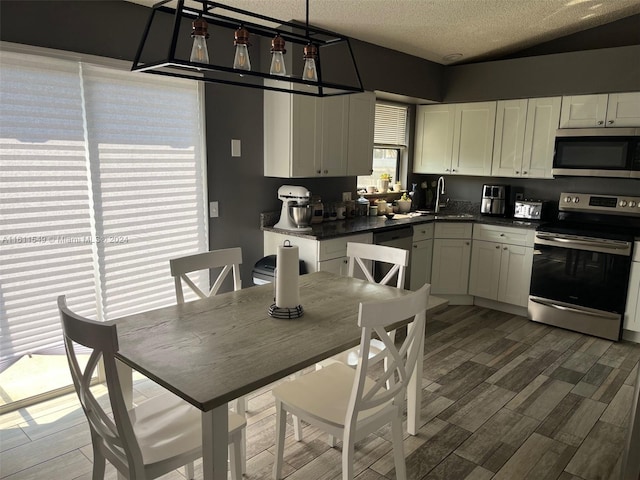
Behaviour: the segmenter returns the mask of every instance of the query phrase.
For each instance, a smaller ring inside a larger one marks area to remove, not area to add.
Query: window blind
[[[79,69],[77,64],[42,57],[20,56],[0,51],[0,254],[0,370],[24,355],[36,351],[47,353],[62,345],[56,299],[60,293],[72,297],[74,306],[81,315],[95,316],[95,288],[92,244],[86,240],[92,235]]]
[[[169,268],[169,259],[207,250],[201,132],[197,83],[137,74],[96,67],[83,67],[89,154],[96,201],[96,234],[105,240],[98,244],[98,257],[105,318],[110,319],[143,310],[175,303],[174,287]],[[199,277],[200,286],[205,278]]]
[[[72,309],[82,315],[103,320],[174,303],[175,297],[168,259],[207,250],[206,201],[200,87],[194,82],[135,74],[63,60],[0,51],[0,201],[0,293],[2,297],[0,370],[27,353],[61,353],[62,339],[55,297],[65,294]],[[195,279],[201,286],[208,281],[206,274]]]
[[[376,146],[406,146],[407,107],[388,104],[376,103],[375,112],[375,119],[374,142]]]

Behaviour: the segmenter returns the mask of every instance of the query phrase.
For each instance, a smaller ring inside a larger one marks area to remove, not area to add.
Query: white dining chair
[[[58,306],[62,324],[66,354],[75,389],[89,424],[93,450],[93,480],[104,479],[106,459],[117,469],[119,479],[144,480],[154,479],[182,466],[186,466],[202,456],[201,411],[169,392],[151,398],[128,409],[122,392],[115,355],[118,350],[117,324],[109,322],[97,322],[82,317],[74,313],[67,307],[65,296],[58,296]],[[232,480],[240,480],[242,475],[240,462],[242,434],[246,426],[245,418],[232,412],[229,416],[229,452]],[[91,389],[91,381],[101,358],[103,363],[111,413],[105,410]],[[76,351],[82,348],[92,351],[85,367],[78,361]],[[193,479],[193,466],[187,472],[188,478]]]
[[[347,275],[353,278],[359,271],[368,281],[384,285],[388,285],[396,277],[395,287],[404,289],[406,270],[409,260],[409,251],[402,249],[388,246],[348,242],[347,247],[348,266]],[[358,359],[358,347],[341,353],[317,364],[315,368],[321,368],[337,361],[344,363],[352,367],[356,366]],[[375,278],[375,262],[386,264],[389,269],[385,276],[378,281]],[[384,346],[378,339],[371,339],[370,355],[378,353]],[[392,331],[392,338],[395,338],[395,331]]]
[[[396,480],[406,480],[406,468],[403,447],[402,413],[404,408],[407,385],[418,361],[423,361],[419,355],[424,334],[430,285],[426,284],[418,291],[399,298],[385,301],[360,303],[358,325],[362,328],[359,360],[356,370],[338,362],[277,386],[272,390],[276,406],[276,439],[273,475],[276,480],[282,477],[287,412],[294,414],[319,429],[342,440],[342,480],[352,480],[354,476],[354,444],[387,424],[391,424]],[[407,335],[399,349],[386,329],[393,323],[413,318],[413,322],[409,326]],[[374,333],[384,344],[385,348],[370,358],[370,341]],[[381,374],[378,366],[382,361],[384,365]]]
[[[230,272],[232,272],[234,291],[241,290],[240,264],[242,264],[242,251],[240,247],[233,248],[220,249],[173,259],[170,260],[170,269],[172,277],[174,277],[175,291],[178,305],[184,303],[184,294],[182,285],[183,281],[198,297],[203,299],[217,294],[224,281]],[[210,271],[216,269],[220,269],[214,282],[209,290],[205,292],[190,278],[188,274],[194,272],[199,272],[205,270]]]
[[[170,270],[174,281],[177,304],[183,304],[185,301],[183,287],[183,281],[199,298],[204,299],[216,295],[227,277],[231,273],[235,292],[242,288],[240,269],[242,262],[242,250],[239,246],[225,249],[220,249],[191,255],[170,260]],[[209,274],[213,271],[215,278],[210,289],[203,291],[188,274],[195,272],[201,272],[206,270]],[[247,409],[247,401],[245,396],[236,399],[231,405],[237,414],[245,418]],[[242,474],[246,473],[246,437],[243,432],[241,456]]]

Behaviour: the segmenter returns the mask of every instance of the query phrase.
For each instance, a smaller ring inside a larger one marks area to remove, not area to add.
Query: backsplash
[[[445,176],[446,190],[445,198],[449,197],[453,201],[465,201],[479,204],[481,198],[482,186],[486,184],[504,184],[524,188],[524,198],[529,199],[558,201],[561,192],[590,193],[608,195],[612,194],[636,196],[640,196],[640,180],[634,179],[599,178],[571,177],[559,177],[552,179],[529,179],[459,176]],[[438,176],[416,175],[413,182],[422,181],[432,182],[437,180]]]

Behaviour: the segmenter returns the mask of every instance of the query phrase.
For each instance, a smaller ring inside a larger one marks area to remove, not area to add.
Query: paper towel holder
[[[303,307],[299,305],[292,307],[278,307],[275,302],[268,308],[268,313],[271,317],[281,319],[296,319],[302,317],[304,313]],[[283,247],[291,247],[293,246],[289,240],[285,240],[283,243]],[[277,267],[274,272],[274,277],[277,277]],[[274,284],[274,288],[277,283],[277,280]]]

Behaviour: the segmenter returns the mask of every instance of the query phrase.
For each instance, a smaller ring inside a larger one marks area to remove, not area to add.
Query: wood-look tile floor
[[[640,354],[640,345],[626,342],[616,343],[531,322],[521,317],[474,306],[451,306],[429,321],[425,346],[422,413],[423,425],[417,436],[405,436],[405,446],[409,480],[545,479],[616,479],[619,472]],[[0,479],[91,479],[91,451],[88,426],[73,394],[0,416]],[[303,442],[296,442],[289,426],[285,450],[285,474],[289,480],[340,479],[340,442],[336,448],[329,448],[324,435],[306,425]],[[249,396],[247,480],[271,479],[274,438],[274,407],[270,391],[266,389]],[[394,479],[394,473],[389,430],[384,429],[369,436],[356,446],[356,473],[359,480]],[[141,399],[159,393],[161,388],[146,379],[135,380],[135,397]],[[178,480],[185,479],[180,469],[162,478]],[[114,468],[108,465],[106,479],[116,479]]]

